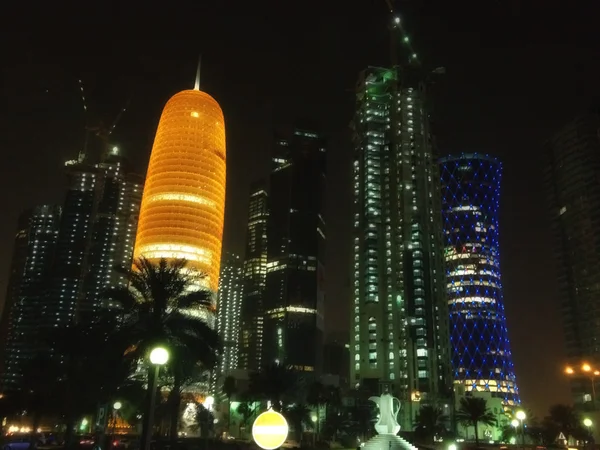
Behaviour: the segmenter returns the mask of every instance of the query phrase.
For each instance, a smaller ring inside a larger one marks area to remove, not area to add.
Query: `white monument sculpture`
[[[380,434],[390,434],[395,435],[399,432],[401,428],[397,421],[397,416],[401,408],[400,400],[386,393],[378,397],[371,397],[368,399],[378,405],[379,411],[379,418],[375,426],[376,431]],[[394,408],[394,402],[397,402],[397,408]]]
[[[378,405],[379,413],[378,420],[375,425],[375,429],[378,435],[369,440],[364,446],[364,450],[418,450],[416,447],[397,435],[401,428],[396,419],[401,408],[401,401],[388,393],[384,393],[379,397],[371,397],[368,399]]]

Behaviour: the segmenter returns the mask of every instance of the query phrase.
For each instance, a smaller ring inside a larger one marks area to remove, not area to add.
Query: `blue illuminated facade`
[[[499,208],[501,173],[502,165],[498,159],[483,154],[464,154],[440,159],[444,243],[444,254],[447,273],[447,285],[453,374],[455,384],[463,384],[466,391],[483,391],[502,399],[505,406],[509,407],[520,403],[506,323],[501,281],[499,249]]]

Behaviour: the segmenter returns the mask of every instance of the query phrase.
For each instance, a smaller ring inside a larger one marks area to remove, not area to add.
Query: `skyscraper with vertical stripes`
[[[360,74],[356,95],[356,112],[352,125],[354,133],[354,185],[353,288],[350,343],[352,384],[374,394],[389,391],[403,402],[399,420],[404,429],[412,429],[420,404],[450,397],[450,373],[447,307],[442,254],[439,175],[431,136],[426,86],[419,77],[409,77],[407,70],[370,67]]]

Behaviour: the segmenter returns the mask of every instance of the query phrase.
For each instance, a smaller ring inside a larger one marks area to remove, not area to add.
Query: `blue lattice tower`
[[[454,380],[465,385],[466,390],[486,391],[503,399],[504,404],[508,406],[520,403],[512,359],[504,309],[499,260],[499,207],[501,172],[501,163],[495,158],[480,154],[464,154],[459,156],[443,158],[440,162],[442,187],[444,242],[444,251],[447,274],[447,286],[450,321],[450,334]]]

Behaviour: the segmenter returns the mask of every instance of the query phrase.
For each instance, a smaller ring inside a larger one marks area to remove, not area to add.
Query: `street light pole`
[[[522,447],[524,450],[525,446],[525,437],[524,422],[526,418],[526,415],[524,411],[521,410],[516,412],[516,417],[519,421],[521,425],[522,439]]]
[[[109,445],[109,448],[114,444],[116,428],[116,424],[118,416],[118,412],[119,410],[122,406],[121,402],[117,401],[113,404],[113,418],[112,416],[113,421],[113,425],[111,435],[111,445]]]
[[[149,401],[148,409],[145,414],[142,435],[140,445],[140,450],[150,450],[151,445],[154,415],[156,400],[156,392],[160,367],[166,364],[169,359],[169,353],[164,347],[155,347],[150,353],[150,361],[153,367],[149,371],[148,389]]]

